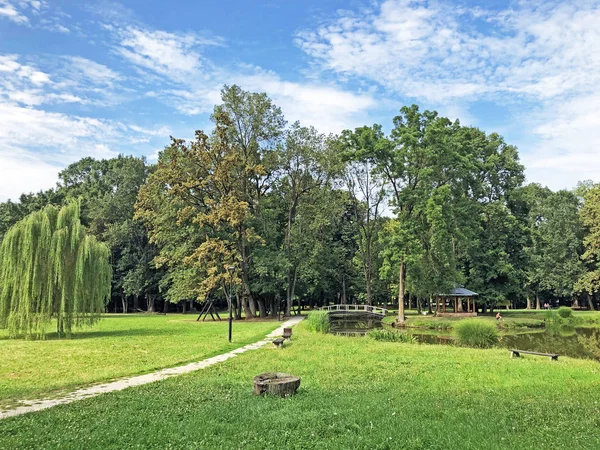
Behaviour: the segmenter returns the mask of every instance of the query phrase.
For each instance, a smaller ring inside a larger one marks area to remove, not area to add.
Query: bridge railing
[[[330,311],[365,312],[385,316],[387,313],[387,309],[379,307],[368,305],[351,305],[347,304],[343,305],[337,304],[339,305],[331,305],[322,307],[319,309]]]

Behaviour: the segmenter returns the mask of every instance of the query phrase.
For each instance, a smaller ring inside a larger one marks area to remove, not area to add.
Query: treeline
[[[209,135],[198,130],[192,142],[175,139],[160,153],[157,164],[150,165],[142,158],[123,156],[107,160],[84,158],[61,171],[57,188],[0,204],[0,235],[29,213],[51,204],[62,205],[72,199],[81,199],[81,219],[88,231],[110,247],[113,270],[111,311],[168,309],[171,304],[185,305],[210,298],[225,302],[232,283],[236,317],[275,314],[281,309],[289,314],[294,304],[313,305],[336,303],[400,304],[423,308],[433,296],[461,284],[480,294],[480,304],[487,308],[509,303],[514,307],[538,307],[544,303],[581,304],[593,308],[600,285],[597,261],[600,250],[600,189],[590,182],[582,183],[574,190],[554,192],[537,184],[526,184],[516,147],[506,144],[501,136],[484,132],[412,106],[401,109],[388,136],[378,124],[327,136],[310,127],[287,123],[278,107],[264,94],[246,92],[236,86],[224,86],[221,102],[211,116],[215,128]]]

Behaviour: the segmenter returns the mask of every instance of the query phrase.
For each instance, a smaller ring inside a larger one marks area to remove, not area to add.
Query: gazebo
[[[437,294],[437,301],[436,316],[445,317],[457,316],[464,317],[466,316],[471,317],[477,316],[476,301],[478,294],[463,287],[458,287],[453,289],[447,294]],[[446,311],[446,301],[447,297],[453,299],[453,309],[450,313]],[[463,307],[463,302],[466,297],[467,305],[466,311]],[[442,302],[442,307],[440,310],[440,302]]]

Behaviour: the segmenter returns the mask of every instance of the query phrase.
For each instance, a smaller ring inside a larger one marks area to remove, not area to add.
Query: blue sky
[[[241,0],[90,2],[36,0],[0,0],[0,201],[55,185],[59,169],[85,156],[110,157],[119,153],[145,155],[152,161],[172,136],[191,139],[194,129],[210,129],[209,114],[223,84],[238,84],[248,90],[267,92],[283,110],[289,123],[297,120],[330,134],[365,124],[380,123],[389,131],[392,119],[402,105],[414,103],[488,132],[497,131],[519,148],[529,179],[557,189],[573,187],[579,179],[600,180],[600,18],[600,0],[514,1],[385,0],[381,1],[295,0]]]

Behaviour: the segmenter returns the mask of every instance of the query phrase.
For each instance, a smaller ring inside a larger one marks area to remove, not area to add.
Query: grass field
[[[379,342],[366,338],[351,338],[309,333],[304,322],[295,328],[293,341],[283,349],[263,348],[195,373],[7,420],[0,421],[0,448],[145,448],[153,448],[338,449],[465,449],[600,448],[600,366],[597,362],[564,358],[556,362],[537,357],[510,359],[506,349],[479,350],[447,346]],[[252,377],[259,373],[276,370],[302,376],[302,384],[296,396],[286,399],[252,396]]]
[[[280,322],[235,322],[233,326],[233,341],[230,345],[227,340],[227,321],[215,322],[195,322],[196,315],[107,315],[96,326],[78,331],[72,339],[57,339],[52,334],[46,341],[32,341],[6,338],[6,330],[0,330],[0,405],[10,405],[19,400],[49,395],[79,386],[125,376],[142,373],[187,362],[200,360],[258,340],[279,326]]]

